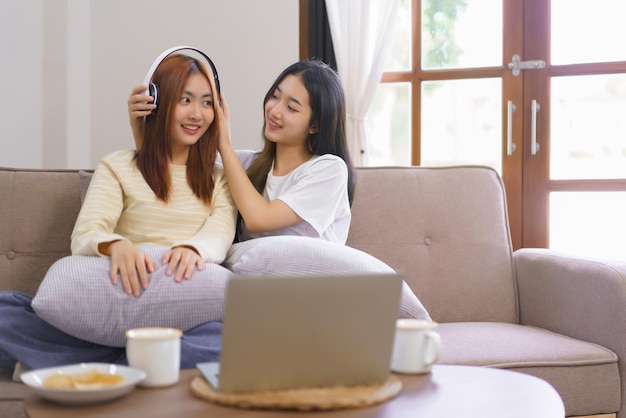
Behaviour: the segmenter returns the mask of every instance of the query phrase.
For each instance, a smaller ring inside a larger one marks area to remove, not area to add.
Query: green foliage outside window
[[[463,51],[458,45],[455,40],[455,24],[458,16],[464,12],[467,6],[467,0],[422,0],[422,36],[423,50],[421,67],[426,69],[443,68],[456,64]]]

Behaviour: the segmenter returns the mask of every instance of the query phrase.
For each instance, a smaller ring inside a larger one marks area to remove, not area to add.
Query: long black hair
[[[351,204],[354,192],[355,182],[354,167],[350,158],[346,132],[346,111],[344,91],[337,73],[329,65],[317,60],[298,61],[289,66],[280,74],[266,94],[263,103],[264,107],[281,82],[289,75],[299,76],[309,94],[309,101],[312,111],[310,125],[314,124],[318,128],[316,132],[308,135],[307,144],[310,151],[316,155],[330,154],[335,155],[343,159],[348,169],[348,196]],[[267,176],[272,166],[276,153],[276,144],[264,137],[264,147],[259,157],[253,162],[248,170],[248,176],[259,193],[263,193]],[[265,125],[264,121],[263,132],[265,132]]]

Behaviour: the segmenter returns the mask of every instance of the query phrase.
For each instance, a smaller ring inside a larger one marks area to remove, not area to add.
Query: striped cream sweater
[[[186,181],[186,166],[170,164],[169,168],[172,179],[169,202],[165,203],[156,197],[137,168],[133,158],[135,150],[124,150],[111,153],[101,160],[95,172],[72,234],[71,247],[73,255],[103,255],[98,252],[98,244],[125,238],[136,245],[149,244],[172,247],[184,245],[193,247],[197,250],[205,262],[221,263],[234,239],[236,219],[236,209],[222,169],[217,165],[214,172],[215,186],[210,208],[194,195]]]

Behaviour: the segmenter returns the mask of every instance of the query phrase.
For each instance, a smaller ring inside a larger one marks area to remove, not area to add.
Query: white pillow
[[[160,264],[161,257],[169,248],[160,246],[138,246],[155,260],[156,267],[155,272],[151,274],[148,288],[138,297],[126,294],[120,282],[115,287],[110,280],[110,258],[94,256],[70,256],[60,259],[50,267],[33,300],[33,309],[45,321],[71,335],[84,340],[108,346],[125,347],[125,330],[136,327],[153,326],[176,327],[185,331],[206,322],[222,320],[224,291],[231,272],[222,266],[211,263],[205,263],[202,271],[195,271],[191,279],[176,283],[173,276],[166,276],[167,265]]]
[[[364,252],[351,247],[316,238],[297,236],[268,236],[234,244],[228,252],[224,265],[236,274],[339,274],[394,273],[393,269],[380,260]],[[407,284],[403,281],[399,317],[431,319],[427,311]]]

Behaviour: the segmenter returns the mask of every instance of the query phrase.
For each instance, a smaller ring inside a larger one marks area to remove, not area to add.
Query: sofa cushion
[[[224,265],[237,274],[293,274],[297,275],[316,274],[351,274],[394,273],[393,269],[378,259],[362,251],[343,245],[310,237],[292,236],[270,236],[254,239],[234,244],[228,252]],[[403,282],[399,316],[405,317],[429,319],[430,315],[407,284]]]
[[[79,179],[75,171],[65,170],[37,170],[0,168],[0,260],[0,289],[19,291],[33,295],[50,265],[60,258],[70,254],[70,238],[73,226],[80,208],[79,193]]]
[[[352,206],[352,219],[347,244],[374,256],[404,275],[409,286],[416,292],[434,320],[441,322],[485,321],[518,323],[517,301],[504,187],[498,173],[491,168],[471,166],[451,167],[361,167],[357,169],[357,187]]]
[[[70,335],[92,342],[109,346],[124,347],[126,342],[125,331],[133,327],[154,326],[175,327],[185,331],[202,323],[222,320],[224,291],[228,278],[233,274],[218,264],[206,263],[202,271],[195,271],[191,279],[176,283],[174,277],[166,274],[167,266],[160,263],[161,258],[168,248],[156,246],[138,246],[156,262],[155,272],[151,274],[148,288],[137,297],[125,293],[120,282],[115,287],[110,280],[110,258],[94,256],[71,256],[63,258],[52,265],[33,299],[33,309],[41,318]]]
[[[453,364],[504,368],[522,372],[542,378],[552,384],[562,397],[566,407],[566,416],[595,414],[600,410],[607,412],[613,412],[620,409],[620,380],[617,355],[610,350],[599,345],[579,340],[538,328],[513,324],[486,322],[440,323],[436,330],[442,336],[443,348],[439,364]]]

